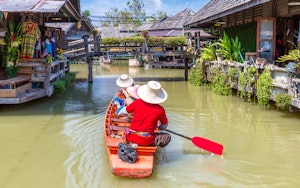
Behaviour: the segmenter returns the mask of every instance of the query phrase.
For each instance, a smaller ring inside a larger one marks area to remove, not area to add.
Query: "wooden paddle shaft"
[[[171,133],[182,137],[187,139],[192,140],[191,138],[186,136],[172,131],[168,129],[163,129],[166,131]]]

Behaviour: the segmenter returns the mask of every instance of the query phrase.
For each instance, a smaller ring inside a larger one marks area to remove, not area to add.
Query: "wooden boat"
[[[142,67],[144,66],[144,63],[139,61],[135,58],[136,59],[129,59],[129,66],[133,66]]]
[[[104,64],[111,64],[112,62],[112,57],[108,56],[101,56],[100,58],[100,62]]]
[[[138,146],[136,149],[138,153],[138,160],[134,163],[129,163],[125,162],[119,158],[117,153],[118,147],[118,142],[123,142],[122,138],[125,128],[130,126],[130,122],[127,121],[126,117],[121,117],[117,118],[115,114],[117,108],[111,100],[108,106],[105,117],[104,124],[104,134],[106,145],[108,155],[112,174],[118,176],[136,178],[142,178],[150,176],[152,174],[154,162],[154,154],[157,149],[157,146]],[[123,97],[120,92],[117,92],[116,96]]]

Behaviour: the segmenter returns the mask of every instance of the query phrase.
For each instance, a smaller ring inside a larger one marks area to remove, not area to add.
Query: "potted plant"
[[[20,49],[19,49],[23,39],[22,25],[21,21],[17,26],[12,22],[9,22],[8,26],[7,31],[4,38],[0,43],[0,44],[4,45],[3,50],[3,64],[5,68],[5,70],[8,74],[9,78],[14,78],[17,74],[19,69],[18,62],[20,55]]]
[[[295,73],[297,68],[299,68],[300,64],[300,52],[298,48],[292,50],[291,49],[287,55],[280,56],[276,61],[277,62],[284,62],[288,61],[290,63],[286,66],[286,70],[290,72],[294,72]]]

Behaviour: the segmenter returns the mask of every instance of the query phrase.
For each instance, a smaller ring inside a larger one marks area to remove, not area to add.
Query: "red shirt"
[[[133,103],[126,107],[127,112],[132,114],[133,112],[134,116],[131,123],[130,129],[131,129],[135,131],[147,132],[151,134],[152,135],[148,137],[140,136],[136,134],[128,134],[126,137],[128,141],[136,143],[139,145],[150,145],[154,144],[154,137],[155,139],[154,132],[158,125],[159,120],[161,124],[167,124],[168,122],[164,108],[161,105],[157,104],[153,104],[147,103],[140,99],[136,99]]]

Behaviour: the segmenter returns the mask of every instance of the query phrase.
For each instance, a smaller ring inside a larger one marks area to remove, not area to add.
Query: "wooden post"
[[[185,81],[188,81],[188,64],[189,58],[185,57],[184,60],[185,65],[184,78]]]
[[[46,64],[45,69],[45,75],[44,88],[46,91],[46,95],[51,96],[52,93],[50,91],[50,81],[51,71],[51,67],[52,61],[50,64]]]
[[[88,74],[88,82],[91,83],[93,82],[93,67],[90,55],[88,45],[88,40],[89,36],[87,35],[83,35],[83,37],[82,37],[84,40],[84,45],[87,58],[88,68],[89,73]]]
[[[99,35],[97,35],[95,39],[95,45],[94,43],[95,47],[94,45],[94,52],[98,55],[96,56],[100,56],[100,50],[101,36]],[[96,50],[95,48],[96,46]]]

